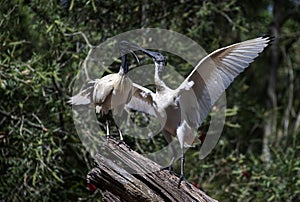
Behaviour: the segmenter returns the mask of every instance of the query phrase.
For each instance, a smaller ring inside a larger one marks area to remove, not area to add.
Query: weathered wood
[[[104,191],[103,194],[103,200],[101,201],[106,202],[120,202],[123,200],[119,199],[121,198],[108,191]]]
[[[134,151],[130,150],[125,145],[117,145],[114,141],[110,140],[101,147],[95,158],[96,167],[94,168],[88,173],[87,178],[88,182],[93,184],[98,188],[104,191],[107,191],[108,196],[106,197],[106,201],[184,201],[215,202],[217,201],[208,196],[202,191],[192,185],[192,189],[188,188],[183,181],[179,190],[177,186],[178,177],[172,174],[168,171],[159,171],[160,166],[154,162],[148,159]],[[153,170],[157,170],[154,173]]]

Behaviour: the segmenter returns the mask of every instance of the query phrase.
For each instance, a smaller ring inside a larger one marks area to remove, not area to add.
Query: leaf
[[[236,123],[232,123],[228,121],[227,120],[225,124],[229,127],[234,128],[240,128],[241,127],[240,124]]]
[[[55,179],[62,183],[64,183],[64,181],[60,178],[58,177],[56,173],[52,171],[51,173],[54,177]]]
[[[48,33],[53,29],[54,25],[52,24],[51,24],[46,31],[46,33]]]

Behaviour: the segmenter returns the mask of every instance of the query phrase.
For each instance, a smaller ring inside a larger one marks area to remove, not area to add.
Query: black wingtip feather
[[[261,38],[266,39],[267,38],[269,40],[268,43],[269,44],[271,45],[271,43],[272,45],[275,39],[275,36],[269,35],[270,34],[266,34],[261,36],[263,37]]]

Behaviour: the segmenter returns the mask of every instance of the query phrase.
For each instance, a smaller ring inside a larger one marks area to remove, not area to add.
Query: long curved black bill
[[[131,43],[127,41],[121,41],[120,44],[120,48],[124,50],[124,52],[129,50],[131,54],[135,57],[136,61],[140,64],[137,56],[134,52],[135,50],[143,52],[143,53],[152,58],[157,62],[164,62],[164,65],[166,65],[167,61],[166,57],[164,57],[161,53],[148,50],[141,47],[133,43]]]
[[[159,52],[156,52],[148,50],[136,45],[137,44],[129,44],[131,45],[131,49],[137,50],[142,52],[146,54],[148,56],[154,59],[156,63],[157,62],[163,62],[163,63],[166,67],[167,63],[167,58]]]
[[[157,54],[157,52],[150,51],[143,48],[135,44],[130,44],[131,48],[132,49],[136,50],[141,51],[150,57],[155,58]]]
[[[134,52],[133,50],[130,50],[130,52],[133,56],[138,64],[140,65],[140,61],[138,57]]]
[[[138,64],[140,64],[140,61],[138,57],[134,52],[132,49],[132,44],[127,41],[124,41],[124,40],[120,42],[119,45],[121,56],[123,56],[123,55],[128,53],[128,51],[130,52],[135,59]]]

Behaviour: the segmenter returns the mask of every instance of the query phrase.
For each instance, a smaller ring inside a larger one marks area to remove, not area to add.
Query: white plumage
[[[122,62],[119,72],[107,75],[99,79],[93,80],[88,83],[88,87],[77,94],[71,97],[68,103],[75,105],[83,105],[94,104],[96,113],[99,113],[106,116],[111,109],[114,115],[120,115],[125,106],[130,100],[132,96],[133,92],[133,84],[130,78],[127,77],[128,67],[127,60],[127,56],[125,52],[125,48],[129,48],[127,42],[121,42],[120,47]],[[106,119],[106,126],[107,138],[109,138],[109,128],[108,119]],[[123,137],[120,129],[116,124],[120,137],[121,141],[123,141]],[[137,59],[136,55],[134,55],[136,58]]]
[[[128,103],[131,98],[132,94],[133,84],[130,78],[128,78],[124,73],[120,72],[118,73],[110,74],[105,76],[100,79],[98,79],[88,82],[91,86],[78,93],[77,95],[72,96],[68,102],[73,105],[87,105],[93,103],[96,109],[96,113],[107,114],[109,110],[123,109],[126,103]]]
[[[134,93],[132,98],[126,107],[156,116],[160,121],[163,128],[163,133],[167,140],[171,140],[170,136],[177,136],[181,147],[181,173],[178,187],[183,179],[186,181],[184,175],[184,146],[192,144],[194,140],[198,141],[192,134],[191,129],[197,129],[202,123],[217,100],[234,79],[238,75],[248,67],[249,65],[268,44],[271,39],[268,37],[260,37],[255,39],[249,40],[218,49],[205,57],[199,62],[190,74],[177,89],[173,90],[166,86],[162,79],[161,75],[166,61],[162,54],[146,50],[141,48],[137,48],[153,58],[155,63],[155,77],[156,91],[155,93],[136,84],[133,85],[134,89]],[[174,160],[173,158],[169,167],[171,168]]]

